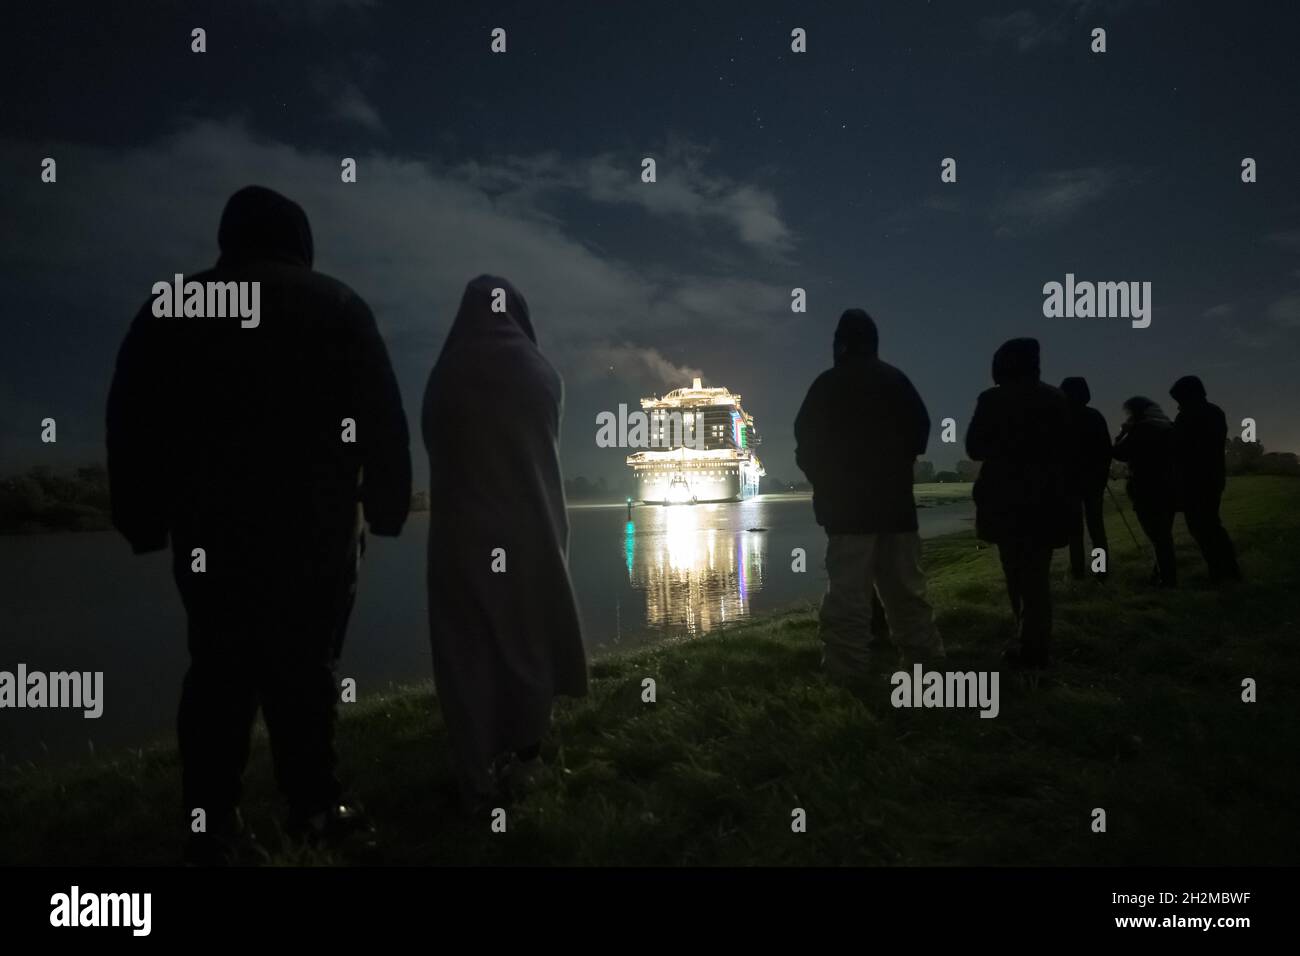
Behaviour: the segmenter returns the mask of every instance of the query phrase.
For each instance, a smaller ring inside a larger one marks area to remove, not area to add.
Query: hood
[[[1040,380],[1040,346],[1035,338],[1017,338],[1006,341],[995,353],[992,364],[992,375],[995,383],[999,385]]]
[[[1128,416],[1128,421],[1133,424],[1146,422],[1163,426],[1170,424],[1168,417],[1156,402],[1144,396],[1134,396],[1124,402],[1123,407]]]
[[[531,321],[529,309],[522,295],[504,278],[484,274],[470,281],[467,285],[458,310],[442,350],[443,356],[455,345],[469,339],[506,328],[521,330],[535,345],[537,341]],[[492,306],[496,288],[504,291],[504,312],[493,311]]]
[[[878,331],[873,319],[864,309],[849,309],[842,314],[836,329],[833,346],[834,361],[838,363],[845,357],[858,355],[874,358],[878,353]]]
[[[248,186],[238,191],[228,200],[221,218],[218,237],[222,263],[266,259],[293,263],[311,268],[314,256],[313,240],[307,216],[300,206],[279,193],[261,186]]]
[[[1086,406],[1091,400],[1090,390],[1085,378],[1081,377],[1067,377],[1061,382],[1060,389],[1073,403]]]
[[[1207,400],[1207,395],[1205,387],[1199,377],[1192,375],[1187,375],[1177,380],[1171,388],[1169,393],[1179,405],[1193,404],[1197,402],[1203,402]]]

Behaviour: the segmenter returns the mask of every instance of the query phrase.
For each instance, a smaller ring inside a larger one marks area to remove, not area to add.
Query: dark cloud
[[[1107,198],[1123,180],[1118,170],[1102,167],[1083,168],[1048,172],[1037,175],[1026,185],[1015,187],[995,202],[991,215],[997,235],[1016,236],[1062,225],[1072,220],[1085,209]]]

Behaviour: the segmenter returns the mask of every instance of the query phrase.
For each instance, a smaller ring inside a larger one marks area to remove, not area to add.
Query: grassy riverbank
[[[1109,516],[1114,572],[1108,584],[1066,582],[1062,552],[1056,562],[1058,664],[1049,679],[1035,682],[1002,673],[1000,716],[981,720],[975,710],[894,710],[885,667],[876,686],[855,695],[822,680],[814,611],[807,607],[707,636],[598,660],[590,698],[561,705],[545,755],[552,765],[537,791],[510,809],[506,834],[458,812],[446,763],[447,740],[428,685],[346,706],[338,737],[343,773],[380,826],[378,849],[362,858],[328,860],[279,845],[275,796],[264,738],[258,739],[249,775],[245,814],[279,862],[666,864],[1195,864],[1300,863],[1300,718],[1298,624],[1300,620],[1300,480],[1259,477],[1232,480],[1223,510],[1238,545],[1248,582],[1225,592],[1206,587],[1203,566],[1179,522],[1179,554],[1185,586],[1172,594],[1143,586],[1149,568],[1115,514]],[[0,863],[169,863],[177,856],[178,769],[174,752],[163,747],[54,771],[11,768],[0,782]],[[995,669],[1010,626],[995,554],[966,533],[926,542],[931,594],[949,650],[948,669]],[[1258,703],[1240,701],[1244,677],[1258,681]],[[1107,833],[1089,829],[1095,806],[1107,810]],[[791,833],[792,809],[807,811],[807,833]],[[659,701],[642,703],[641,681],[654,677]]]

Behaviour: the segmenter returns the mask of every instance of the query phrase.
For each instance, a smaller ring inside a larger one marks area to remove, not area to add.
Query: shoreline
[[[0,529],[0,536],[24,537],[47,534],[87,534],[114,530],[109,513],[96,511],[79,515],[79,520],[86,522],[89,526],[68,528],[31,524],[16,528]],[[970,500],[971,483],[918,483],[914,488],[943,489],[939,491],[916,492],[918,509]],[[813,493],[809,492],[775,492],[765,493],[738,502],[714,502],[702,504],[742,504],[746,500],[783,501],[811,501]],[[621,508],[627,507],[627,500],[596,501],[592,500],[571,500],[566,502],[566,510],[587,510]],[[409,516],[428,515],[428,507],[413,508],[409,512]],[[633,503],[633,510],[644,508],[659,508],[664,506]],[[965,488],[965,493],[947,490]],[[416,493],[427,495],[426,491]]]

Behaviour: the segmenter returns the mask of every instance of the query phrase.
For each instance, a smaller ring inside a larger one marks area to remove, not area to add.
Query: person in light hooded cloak
[[[567,565],[568,524],[557,438],[563,405],[563,381],[538,348],[526,302],[507,280],[485,274],[470,282],[425,390],[421,428],[430,463],[430,520],[428,562],[428,605],[436,692],[450,737],[453,763],[464,803],[472,807],[525,783],[540,769],[540,744],[548,728],[554,697],[586,694],[587,670],[579,613]]]

